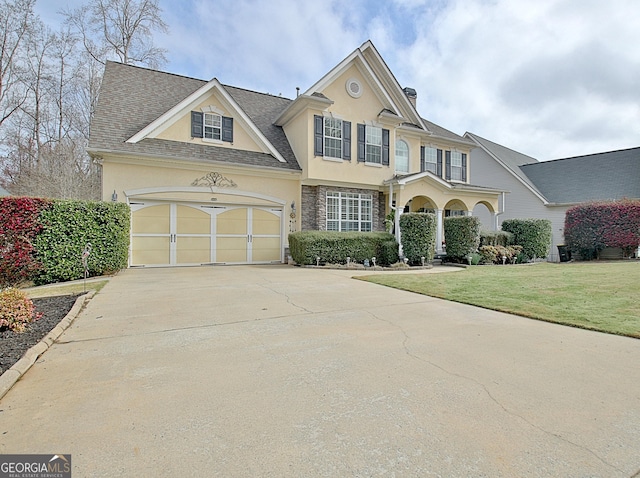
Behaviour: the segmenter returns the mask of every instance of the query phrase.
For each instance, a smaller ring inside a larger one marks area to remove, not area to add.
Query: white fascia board
[[[234,116],[237,115],[248,128],[250,133],[254,138],[262,147],[264,152],[272,155],[280,162],[286,163],[286,161],[260,131],[229,94],[218,80],[214,78],[159,117],[126,141],[128,143],[137,143],[143,139],[149,137],[153,138],[172,125],[177,121],[180,113],[186,110],[189,111],[192,107],[201,102],[202,98],[214,90],[218,91],[233,112]]]
[[[325,110],[335,102],[327,98],[325,98],[304,94],[297,97],[278,117],[273,123],[278,126],[283,126],[293,119],[303,111],[309,108],[315,108]]]

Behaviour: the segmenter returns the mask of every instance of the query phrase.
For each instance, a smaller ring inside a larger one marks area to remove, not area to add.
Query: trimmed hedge
[[[501,245],[493,246],[488,245],[479,247],[479,253],[482,258],[482,262],[486,264],[503,264],[503,257],[505,258],[504,263],[509,264],[514,262],[519,262],[519,256],[522,252],[522,247],[517,245],[513,246],[499,246]]]
[[[321,264],[345,264],[348,256],[351,262],[363,263],[365,259],[371,260],[375,256],[377,265],[388,265],[398,261],[398,245],[393,235],[385,232],[346,232],[324,231],[300,231],[289,234],[289,247],[291,256],[296,263],[303,265],[315,265],[319,256]]]
[[[456,216],[445,218],[443,223],[447,257],[457,260],[467,260],[468,256],[477,251],[480,241],[480,218],[471,216]]]
[[[508,219],[502,222],[502,230],[513,234],[512,244],[516,244],[522,246],[522,253],[526,255],[528,259],[541,258],[545,258],[549,253],[552,240],[552,228],[551,221],[544,219]]]
[[[564,235],[566,244],[572,252],[579,254],[584,260],[589,260],[598,256],[600,251],[606,247],[619,247],[623,249],[625,256],[630,257],[635,249],[640,245],[640,200],[622,200],[613,202],[597,202],[578,205],[567,210],[565,217],[565,224]]]
[[[42,284],[79,279],[84,277],[84,269],[82,261],[82,254],[87,243],[91,243],[91,252],[87,262],[90,275],[100,275],[113,273],[127,266],[129,242],[130,212],[128,205],[121,203],[95,202],[71,200],[55,200],[50,207],[41,213],[42,230],[35,240],[36,255],[43,267],[34,279],[37,284]]]
[[[401,241],[404,255],[412,265],[422,265],[422,257],[425,257],[425,262],[429,263],[433,260],[435,253],[436,231],[436,219],[434,214],[428,213],[407,213],[401,215],[399,220],[401,235]]]

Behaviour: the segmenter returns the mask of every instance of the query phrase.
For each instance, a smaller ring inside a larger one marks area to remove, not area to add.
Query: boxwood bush
[[[91,244],[91,253],[88,260],[89,275],[100,275],[113,273],[127,266],[129,241],[130,211],[128,205],[121,203],[95,202],[71,200],[55,200],[52,205],[41,213],[42,230],[35,239],[36,256],[43,266],[33,281],[40,284],[84,278],[84,269],[82,261],[82,254],[87,244]]]
[[[367,258],[370,262],[374,256],[378,265],[386,265],[396,262],[398,258],[398,245],[393,235],[381,232],[346,232],[324,231],[301,231],[289,234],[289,247],[291,256],[296,263],[303,265],[315,265],[318,257],[321,264],[345,264],[348,256],[351,262],[363,263]]]
[[[447,257],[459,261],[467,261],[468,256],[477,251],[480,241],[480,222],[479,217],[467,216],[446,217],[443,223]]]
[[[502,226],[502,230],[513,234],[512,244],[514,244],[522,246],[522,253],[526,255],[529,259],[540,258],[544,258],[549,254],[552,238],[552,230],[551,221],[544,219],[508,219],[503,221]]]
[[[423,256],[428,264],[433,260],[435,252],[436,232],[436,219],[434,214],[428,213],[407,213],[401,215],[399,220],[401,233],[401,241],[404,255],[410,264],[417,265],[421,265]]]
[[[480,232],[480,247],[485,246],[500,246],[505,247],[513,244],[513,236],[510,232],[504,231],[492,231],[484,230]]]

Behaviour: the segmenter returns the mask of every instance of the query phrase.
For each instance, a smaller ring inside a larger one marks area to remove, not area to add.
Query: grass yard
[[[88,280],[85,285],[82,281],[75,281],[71,283],[62,283],[44,286],[28,288],[24,290],[31,299],[38,298],[62,295],[68,295],[81,294],[95,289],[98,293],[108,282],[108,280]]]
[[[640,261],[621,261],[620,262],[550,263],[510,266],[474,266],[458,272],[435,274],[382,274],[356,278],[379,284],[431,296],[546,321],[632,337],[640,338]]]

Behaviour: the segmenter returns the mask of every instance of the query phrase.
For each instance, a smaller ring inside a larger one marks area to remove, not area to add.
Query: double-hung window
[[[220,115],[209,113],[204,113],[204,138],[210,139],[221,140],[222,132],[222,116]]]
[[[372,196],[369,194],[364,194],[340,192],[327,192],[326,201],[326,208],[327,230],[334,231],[355,231],[368,232],[372,231]]]
[[[455,151],[451,152],[451,180],[462,181],[462,153]]]
[[[341,119],[326,117],[324,119],[324,156],[336,158],[342,158],[343,149],[342,148],[342,133],[343,123]]]
[[[432,147],[426,147],[425,150],[424,160],[423,171],[429,171],[434,174],[438,174],[437,167],[437,149]]]
[[[358,144],[358,161],[373,164],[380,164],[385,166],[389,166],[389,130],[377,126],[361,124],[357,124]]]
[[[351,160],[351,122],[336,118],[327,116],[325,117],[316,115],[314,118],[314,154],[317,156],[347,160]]]

